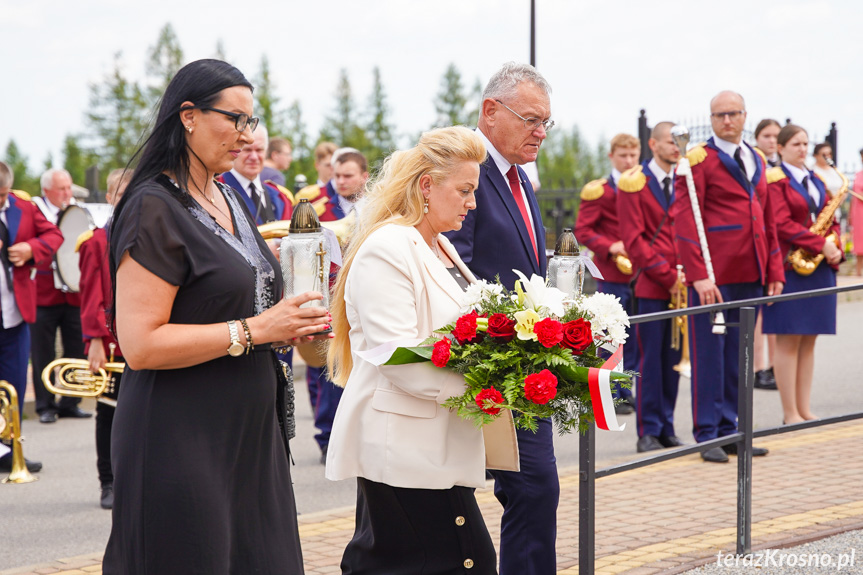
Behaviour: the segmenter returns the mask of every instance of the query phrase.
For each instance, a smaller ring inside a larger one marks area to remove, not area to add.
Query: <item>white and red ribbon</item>
[[[588,368],[588,382],[596,425],[600,429],[611,431],[623,431],[626,425],[618,423],[616,416],[610,378],[612,371],[619,369],[623,356],[623,345],[619,345],[610,358],[599,368]]]

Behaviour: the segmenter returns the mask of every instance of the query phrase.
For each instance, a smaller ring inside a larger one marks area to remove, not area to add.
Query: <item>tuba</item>
[[[321,226],[332,231],[336,236],[340,246],[344,249],[353,232],[356,225],[356,209],[346,217],[341,220],[320,222]],[[278,239],[285,237],[289,234],[290,220],[277,220],[257,226],[258,231],[265,240]]]
[[[113,392],[113,378],[107,373],[124,373],[125,363],[111,361],[107,362],[104,368],[100,368],[97,373],[93,373],[87,360],[79,359],[61,358],[50,362],[42,372],[42,382],[50,393],[66,396],[83,398],[87,397],[96,398],[106,392]],[[55,368],[59,369],[56,386],[51,380],[51,375]]]
[[[841,206],[847,196],[849,183],[847,177],[833,165],[833,168],[841,178],[842,184],[836,195],[829,200],[819,214],[809,231],[820,236],[826,236],[826,241],[832,241],[842,250],[840,239],[831,230],[836,210]],[[803,276],[808,276],[813,273],[824,258],[823,253],[813,254],[800,247],[790,252],[787,259],[796,273]]]
[[[0,381],[0,392],[5,392],[0,394],[0,438],[11,443],[12,455],[12,469],[10,475],[1,482],[5,483],[30,483],[36,481],[38,477],[33,476],[27,468],[21,445],[24,439],[21,435],[20,419],[17,393],[14,387],[6,381]]]

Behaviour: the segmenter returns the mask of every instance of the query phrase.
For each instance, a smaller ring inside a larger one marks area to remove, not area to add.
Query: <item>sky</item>
[[[114,53],[121,52],[126,76],[143,81],[146,55],[165,23],[172,23],[187,61],[213,56],[221,39],[227,59],[252,79],[257,75],[265,53],[283,106],[299,99],[312,137],[335,106],[334,94],[340,69],[347,69],[357,105],[364,108],[370,92],[373,67],[379,66],[395,126],[403,144],[436,121],[433,102],[446,66],[455,62],[469,88],[478,78],[483,84],[504,61],[529,61],[529,0],[363,0],[222,2],[87,0],[0,0],[0,111],[0,153],[13,138],[36,170],[50,152],[58,165],[65,135],[84,133],[90,83],[99,83],[112,68]],[[751,128],[762,118],[791,119],[809,131],[810,141],[822,141],[833,121],[839,128],[839,166],[844,172],[861,169],[858,151],[863,145],[863,33],[863,3],[859,0],[729,0],[719,3],[676,0],[537,0],[537,66],[552,86],[552,115],[557,129],[575,126],[594,144],[619,132],[636,133],[639,109],[646,109],[650,125],[663,120],[704,124],[712,95],[729,88],[745,96]]]

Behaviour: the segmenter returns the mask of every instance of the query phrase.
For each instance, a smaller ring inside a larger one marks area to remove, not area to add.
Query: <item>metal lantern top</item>
[[[557,240],[554,253],[555,256],[579,256],[580,254],[577,240],[571,228],[564,228],[563,231]]]
[[[289,233],[294,234],[313,233],[322,231],[321,223],[314,208],[308,199],[302,199],[294,209],[290,224]]]

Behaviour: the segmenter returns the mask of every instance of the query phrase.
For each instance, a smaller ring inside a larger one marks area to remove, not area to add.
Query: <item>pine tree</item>
[[[34,195],[40,194],[41,190],[38,176],[31,176],[28,167],[28,159],[20,150],[14,140],[10,139],[6,147],[4,161],[12,171],[14,176],[13,189],[22,190]]]
[[[86,171],[90,167],[98,164],[98,159],[92,151],[81,146],[77,136],[68,133],[64,140],[63,151],[63,167],[71,174],[73,182],[81,185],[85,185],[86,179]]]
[[[167,23],[160,31],[156,44],[149,48],[146,66],[146,73],[153,80],[148,90],[148,101],[153,106],[161,97],[171,80],[183,64],[183,52],[171,23]]]
[[[142,140],[146,125],[148,106],[140,86],[125,77],[119,53],[115,56],[114,68],[101,84],[90,84],[90,108],[86,115],[89,125],[89,131],[95,143],[94,149],[99,156],[103,181],[109,171],[126,165]]]
[[[256,114],[267,129],[270,137],[283,135],[285,132],[285,126],[282,118],[283,114],[277,109],[280,98],[276,95],[276,87],[272,79],[268,59],[266,55],[262,55],[261,67],[259,75],[255,82],[255,89],[254,94],[256,103],[255,108]]]
[[[437,114],[436,127],[443,127],[455,125],[469,125],[470,118],[466,110],[467,98],[465,94],[460,72],[453,62],[447,68],[441,80],[441,85],[434,101],[435,110]]]
[[[369,99],[369,121],[366,127],[369,141],[369,164],[375,164],[381,160],[395,148],[393,133],[393,128],[389,122],[389,109],[385,92],[383,87],[379,67],[374,67],[373,72],[373,83],[372,92]]]
[[[223,61],[227,61],[226,51],[225,50],[223,41],[221,38],[217,40],[215,49],[214,58]]]
[[[369,152],[369,141],[365,132],[358,124],[355,118],[356,112],[349,79],[346,70],[342,68],[336,91],[336,106],[334,115],[327,117],[321,132],[320,139],[332,141],[341,147],[353,147],[364,153]]]
[[[314,159],[302,113],[300,101],[295,99],[287,111],[287,121],[286,136],[292,143],[293,159],[286,177],[290,188],[293,184],[294,178],[299,174],[304,174],[310,184],[314,183],[312,176],[314,169]]]

